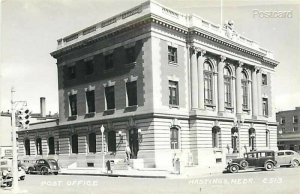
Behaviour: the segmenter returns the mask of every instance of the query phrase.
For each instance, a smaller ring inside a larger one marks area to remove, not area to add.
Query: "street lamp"
[[[100,129],[101,130],[102,144],[102,171],[105,172],[104,167],[105,169],[104,164],[105,164],[104,161],[104,139],[103,135],[105,128],[104,129],[103,124]]]

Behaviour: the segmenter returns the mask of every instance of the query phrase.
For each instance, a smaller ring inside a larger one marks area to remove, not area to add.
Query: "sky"
[[[6,111],[10,109],[10,89],[13,85],[15,89],[14,99],[18,101],[27,101],[28,107],[37,114],[40,110],[39,97],[46,97],[46,112],[58,113],[58,92],[56,60],[49,55],[57,46],[57,39],[64,37],[72,33],[92,25],[141,3],[141,0],[1,0],[1,14],[0,91],[0,111]],[[276,60],[280,62],[273,77],[273,105],[276,111],[292,109],[300,105],[300,51],[300,0],[291,1],[261,0],[223,0],[223,20],[233,20],[237,32],[259,43],[259,45],[273,52]],[[216,24],[221,22],[220,0],[156,0],[161,4],[183,13],[197,15]],[[273,18],[259,17],[254,14],[255,10],[264,13],[271,11],[291,11],[291,18]]]

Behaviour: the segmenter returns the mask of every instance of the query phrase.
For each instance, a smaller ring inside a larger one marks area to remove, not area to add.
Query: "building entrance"
[[[139,149],[138,133],[138,129],[134,128],[129,130],[129,144],[131,151],[131,158],[136,160],[137,156]]]

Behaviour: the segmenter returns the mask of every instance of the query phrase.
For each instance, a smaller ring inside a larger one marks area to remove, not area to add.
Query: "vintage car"
[[[259,151],[254,151],[246,153],[245,153],[243,158],[230,159],[226,168],[228,172],[235,173],[239,171],[240,170],[244,170],[248,168],[253,168],[257,169],[259,168],[264,169],[268,171],[273,170],[274,166],[276,166],[275,153],[274,151],[268,150],[263,150]]]
[[[2,158],[4,159],[0,159],[0,172],[5,172],[6,170],[7,174],[8,172],[7,177],[12,177],[12,163],[13,163],[11,158],[4,158],[6,159]],[[18,180],[25,180],[26,173],[25,172],[19,165],[18,163]]]
[[[48,174],[52,173],[56,175],[57,175],[60,169],[59,168],[57,161],[53,159],[38,159],[33,165],[28,167],[27,173],[30,174],[39,173],[45,175],[43,174]]]
[[[300,157],[299,153],[296,152],[291,150],[279,150],[276,154],[275,158],[278,166],[285,166],[296,167],[300,165]]]

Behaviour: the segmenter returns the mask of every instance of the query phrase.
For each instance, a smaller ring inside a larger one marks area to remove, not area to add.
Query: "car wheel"
[[[28,174],[32,174],[33,172],[33,168],[28,168],[27,173]]]
[[[48,172],[48,168],[44,167],[41,169],[41,174],[44,175],[48,174],[49,170]]]
[[[265,170],[270,171],[274,169],[274,164],[270,162],[267,162],[265,165]]]
[[[58,172],[54,172],[54,175],[58,175]]]
[[[243,168],[249,167],[248,166],[248,162],[244,160],[240,162],[240,166]]]
[[[239,169],[240,168],[236,165],[233,165],[229,167],[229,171],[232,173],[237,173]]]
[[[25,176],[21,176],[20,179],[21,180],[25,180]]]
[[[291,167],[298,167],[299,165],[299,161],[295,159],[291,162]]]

